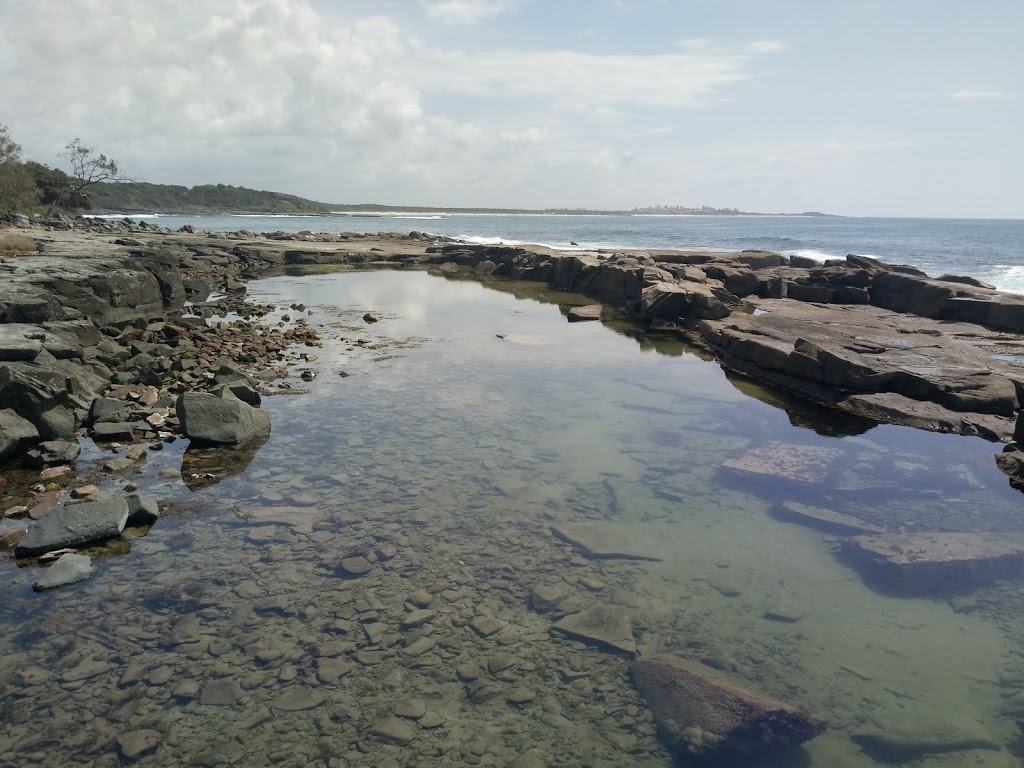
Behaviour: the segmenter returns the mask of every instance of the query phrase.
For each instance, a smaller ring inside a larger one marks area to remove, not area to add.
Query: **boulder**
[[[31,422],[20,416],[12,409],[6,408],[0,411],[0,461],[18,453],[26,445],[39,440],[39,431]]]
[[[665,744],[681,756],[702,758],[724,765],[744,764],[750,758],[759,758],[794,747],[825,732],[826,723],[802,707],[793,706],[746,689],[702,665],[665,655],[657,655],[634,662],[630,670],[633,683],[651,710],[660,735]]]
[[[916,533],[858,536],[843,540],[840,554],[860,572],[867,582],[887,591],[918,596],[942,596],[966,592],[979,586],[999,580],[1019,580],[1024,578],[1024,534]]]
[[[197,444],[218,445],[240,445],[269,434],[271,428],[270,417],[264,410],[249,405],[225,390],[220,397],[205,393],[185,393],[177,398],[176,409],[183,434]]]
[[[600,320],[603,307],[599,304],[595,305],[579,306],[570,308],[567,314],[567,318],[569,322],[578,322],[595,321]]]
[[[0,324],[0,361],[31,361],[38,355],[43,348],[43,342],[46,336],[45,331],[39,326],[14,323]]]
[[[67,502],[49,512],[32,527],[21,540],[14,551],[17,558],[37,556],[53,550],[78,547],[118,536],[124,528],[129,514],[128,502],[122,497],[100,496],[83,501]]]
[[[78,459],[81,449],[78,441],[46,441],[40,444],[34,449],[28,452],[27,456],[34,466],[72,464]]]
[[[92,576],[94,571],[90,557],[81,554],[69,553],[63,555],[52,565],[45,569],[40,577],[34,583],[32,588],[36,591],[43,591],[85,580]]]
[[[141,494],[131,494],[127,498],[129,513],[127,524],[134,526],[143,526],[152,525],[159,519],[160,513],[159,505],[157,501],[151,497]]]

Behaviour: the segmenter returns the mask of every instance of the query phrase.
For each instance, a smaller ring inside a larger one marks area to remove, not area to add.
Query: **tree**
[[[31,211],[36,205],[38,192],[31,175],[21,161],[21,147],[11,139],[7,126],[0,123],[0,214]]]
[[[77,138],[66,145],[65,150],[60,156],[67,158],[73,170],[70,176],[65,175],[68,180],[67,192],[54,204],[59,207],[72,208],[90,208],[88,188],[94,185],[105,182],[128,182],[133,180],[123,173],[115,160],[86,146]]]

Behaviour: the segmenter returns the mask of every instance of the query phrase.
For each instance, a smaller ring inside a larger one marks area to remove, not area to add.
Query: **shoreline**
[[[28,459],[45,471],[64,465],[56,449],[39,454],[39,444],[90,437],[130,446],[185,437],[172,399],[188,391],[208,391],[237,381],[262,394],[298,388],[288,381],[315,375],[315,355],[303,350],[323,341],[299,316],[272,344],[246,345],[244,336],[275,332],[261,320],[269,309],[245,303],[245,282],[278,271],[340,267],[426,269],[545,282],[557,289],[582,294],[623,310],[636,323],[679,336],[711,353],[722,367],[814,403],[875,422],[970,435],[1010,444],[999,463],[1015,485],[1024,485],[1024,452],[1016,450],[1016,418],[1024,388],[1024,297],[994,291],[966,278],[930,279],[911,267],[894,267],[863,256],[822,262],[769,252],[665,251],[562,251],[550,248],[477,245],[424,234],[382,235],[206,232],[190,225],[177,232],[143,222],[89,218],[66,230],[21,229],[42,241],[40,254],[5,257],[0,264],[8,283],[0,295],[0,367],[8,371],[7,391],[34,391],[34,407],[11,398],[21,432],[0,429],[0,452],[7,461]],[[93,399],[113,399],[159,402],[158,428],[132,420],[124,431],[108,423],[98,431]],[[68,492],[79,479],[72,473],[51,478],[43,493]],[[44,371],[66,384],[25,383]],[[209,325],[205,318],[217,315],[236,319]]]

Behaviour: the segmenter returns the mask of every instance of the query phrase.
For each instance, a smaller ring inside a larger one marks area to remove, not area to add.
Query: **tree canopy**
[[[10,137],[9,130],[6,125],[0,123],[0,215],[31,210],[37,203],[38,191],[31,175],[21,161],[21,147]]]

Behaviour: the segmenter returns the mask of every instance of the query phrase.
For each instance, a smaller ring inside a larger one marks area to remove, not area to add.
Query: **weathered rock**
[[[352,577],[362,576],[372,570],[373,564],[365,558],[361,556],[354,556],[341,559],[340,565],[341,571],[346,575]]]
[[[380,740],[402,746],[408,745],[415,737],[415,733],[408,724],[394,715],[388,715],[368,729],[370,735]]]
[[[157,501],[151,497],[140,494],[132,494],[127,497],[129,512],[127,524],[133,526],[145,526],[152,525],[159,519],[160,513],[159,505]]]
[[[569,595],[569,589],[564,583],[556,585],[537,585],[531,593],[530,602],[532,608],[539,613],[549,613],[556,610],[559,604],[566,600]]]
[[[128,503],[124,498],[107,496],[79,502],[68,502],[51,511],[35,524],[21,540],[15,550],[16,557],[28,557],[63,548],[76,547],[118,536],[124,528],[129,514]]]
[[[178,397],[176,410],[181,422],[181,428],[184,435],[198,444],[233,445],[244,444],[269,434],[271,427],[269,415],[263,410],[249,405],[228,392],[224,392],[222,397],[201,393],[187,393]]]
[[[78,459],[81,449],[77,441],[58,440],[41,442],[36,448],[28,452],[27,457],[35,466],[49,465],[72,464]]]
[[[225,392],[229,393],[240,400],[254,407],[260,407],[262,398],[258,391],[244,381],[233,381],[218,385],[211,390],[211,394],[219,397],[223,397]]]
[[[315,708],[324,703],[326,697],[315,688],[304,686],[298,686],[289,689],[276,699],[272,705],[273,709],[288,712],[304,711]]]
[[[567,318],[569,322],[583,322],[600,320],[603,307],[598,304],[596,305],[578,306],[570,308],[567,314]]]
[[[17,453],[27,445],[38,441],[40,437],[39,431],[33,423],[19,415],[12,409],[6,408],[0,411],[0,461],[5,459]]]
[[[553,625],[552,629],[567,636],[587,642],[608,650],[617,651],[632,657],[636,655],[636,645],[628,612],[625,608],[615,605],[597,605],[577,613],[566,616]]]
[[[555,537],[572,545],[588,558],[599,559],[624,559],[657,561],[661,559],[646,552],[642,546],[631,540],[633,530],[627,525],[597,521],[593,522],[561,522],[550,527]]]
[[[1024,578],[1024,536],[1019,534],[931,533],[914,534],[889,534],[873,536],[857,536],[843,541],[841,553],[864,577],[866,581],[888,591],[917,595],[943,595],[964,592],[997,580],[1019,580]]]
[[[43,591],[85,580],[93,575],[94,569],[88,556],[68,553],[61,556],[53,565],[49,566],[33,584],[33,589],[37,591]]]
[[[379,322],[383,320],[383,316],[379,312],[371,311],[364,314],[363,319],[367,324],[373,324]]]
[[[890,763],[905,763],[930,755],[976,749],[999,750],[1000,746],[980,723],[974,721],[900,712],[894,712],[876,716],[874,722],[853,732],[849,737],[875,759]]]
[[[654,716],[659,734],[668,747],[684,757],[698,756],[722,764],[741,764],[745,758],[761,757],[796,746],[824,732],[826,723],[807,711],[750,691],[727,679],[705,666],[664,655],[634,661],[631,670],[632,680]]]

